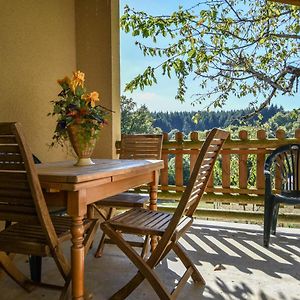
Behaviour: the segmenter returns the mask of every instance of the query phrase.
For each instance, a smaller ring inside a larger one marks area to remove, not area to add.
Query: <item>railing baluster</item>
[[[240,154],[239,157],[239,188],[242,189],[247,189],[248,174],[247,165],[247,161],[248,155],[246,154]],[[248,139],[248,133],[246,130],[242,130],[239,132],[239,136],[240,140],[245,141],[249,140]]]
[[[182,187],[183,185],[183,155],[182,151],[183,147],[183,133],[181,132],[177,132],[175,135],[175,137],[177,144],[175,155],[175,179],[176,187]]]
[[[207,185],[207,188],[210,189],[214,187],[214,168],[211,172]],[[209,132],[208,133],[207,131],[206,136],[208,136]]]
[[[277,166],[275,172],[276,172],[275,177],[275,188],[276,190],[280,190],[281,188],[282,179],[281,181],[281,175],[279,171],[279,169]],[[282,129],[278,129],[275,134],[277,139],[280,141],[284,140],[285,138],[285,131]]]
[[[296,186],[300,187],[300,163],[299,165],[299,169],[297,171],[298,176],[297,177],[298,182],[297,183],[298,185]],[[295,138],[300,139],[300,128],[299,128],[295,130]],[[298,207],[300,207],[299,204]],[[299,157],[298,159],[300,159]]]
[[[258,153],[257,156],[256,178],[256,188],[259,189],[264,189],[265,187],[264,172],[265,154],[266,153]],[[264,130],[258,130],[257,133],[257,139],[262,141],[266,139],[266,131]],[[261,149],[260,147],[259,149]]]
[[[190,175],[194,167],[199,151],[199,146],[198,149],[195,147],[191,147],[190,162]],[[191,141],[194,142],[199,142],[198,136],[198,132],[191,132],[190,137]]]
[[[230,163],[230,154],[227,153],[229,152],[224,152],[226,153],[222,153],[222,188],[230,188],[231,180]],[[227,140],[227,141],[231,139],[230,135]]]
[[[164,167],[161,171],[160,176],[161,189],[164,190],[168,190],[168,155],[169,149],[165,149],[164,145],[163,147],[162,154],[162,159],[164,162]],[[169,133],[163,133],[163,142],[166,143],[167,143],[169,139],[168,134]]]

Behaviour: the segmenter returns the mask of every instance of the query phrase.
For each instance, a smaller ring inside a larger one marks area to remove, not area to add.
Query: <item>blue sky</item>
[[[181,103],[175,99],[177,86],[176,79],[170,79],[166,77],[158,77],[158,83],[150,87],[146,87],[143,91],[137,90],[132,93],[124,93],[124,88],[126,84],[138,74],[142,72],[148,65],[154,65],[161,60],[158,58],[152,58],[144,57],[137,47],[134,44],[136,38],[121,31],[121,93],[130,97],[139,105],[145,104],[151,111],[197,111],[203,109],[208,103],[192,106],[193,99],[193,95],[198,89],[197,81],[190,79],[188,82],[188,89],[185,102]],[[189,7],[200,1],[198,0],[120,0],[120,13],[122,14],[124,5],[127,4],[137,10],[142,10],[149,13],[158,14],[167,14],[177,9],[180,4],[186,6],[187,2]],[[285,110],[289,110],[300,107],[299,92],[296,97],[280,96],[272,102],[273,104],[282,105]],[[246,97],[243,99],[232,99],[222,108],[226,110],[245,108],[252,99]]]

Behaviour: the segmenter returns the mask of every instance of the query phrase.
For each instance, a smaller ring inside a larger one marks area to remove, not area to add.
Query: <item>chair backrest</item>
[[[181,217],[184,215],[191,217],[196,209],[208,183],[214,164],[223,145],[229,134],[228,132],[214,128],[210,132],[202,146],[188,183],[171,220],[158,246],[158,252],[162,250],[166,246],[173,234],[180,221]]]
[[[0,123],[0,219],[10,221],[37,224],[41,225],[50,244],[56,244],[57,238],[41,188],[36,170],[34,164],[33,156],[27,145],[19,123]]]
[[[120,159],[151,159],[155,160],[157,159],[161,159],[161,155],[163,136],[158,134],[142,134],[128,135],[122,134],[121,138]]]
[[[280,147],[274,150],[267,159],[265,163],[265,168],[264,172],[266,176],[266,180],[268,180],[271,186],[271,181],[270,177],[272,173],[273,185],[276,178],[280,182],[281,188],[281,192],[284,194],[299,196],[300,190],[300,144],[289,144]]]

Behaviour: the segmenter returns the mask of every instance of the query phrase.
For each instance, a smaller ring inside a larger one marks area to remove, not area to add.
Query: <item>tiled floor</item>
[[[271,244],[269,249],[262,247],[262,226],[233,223],[212,222],[197,220],[181,243],[195,263],[204,277],[207,284],[203,290],[190,281],[179,295],[179,299],[258,299],[265,300],[269,299],[300,300],[300,230],[279,228],[277,236],[271,238]],[[86,261],[86,285],[89,291],[93,293],[93,299],[106,299],[131,278],[135,273],[135,268],[121,252],[114,245],[107,245],[103,257],[98,259],[93,258],[93,248],[88,255]],[[37,288],[29,295],[4,274],[0,281],[0,299],[13,300],[58,299],[60,292],[41,288]],[[157,267],[157,271],[169,287],[173,286],[184,270],[181,264],[172,252],[163,263]],[[45,258],[43,262],[43,280],[58,283],[62,281],[52,259]],[[148,282],[144,282],[129,298],[133,300],[146,299],[158,299]],[[16,259],[20,268],[28,273],[28,267],[27,258],[19,255]],[[68,243],[64,249],[68,252]]]

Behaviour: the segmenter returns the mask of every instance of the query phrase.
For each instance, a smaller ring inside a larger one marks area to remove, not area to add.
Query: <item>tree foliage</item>
[[[249,94],[253,99],[251,104],[255,111],[259,111],[270,103],[273,98],[281,94],[293,95],[297,90],[300,73],[299,45],[300,33],[300,11],[298,7],[262,0],[205,0],[190,8],[181,7],[170,15],[153,16],[142,11],[137,11],[126,6],[121,21],[121,26],[124,31],[137,37],[136,44],[145,56],[161,57],[161,63],[154,66],[149,66],[126,85],[126,90],[132,91],[138,88],[142,89],[156,83],[158,73],[171,77],[175,76],[178,80],[177,99],[184,102],[187,88],[186,81],[191,76],[198,80],[199,88],[195,103],[208,103],[206,108],[215,107],[221,107],[233,96],[241,98]],[[166,45],[166,40],[172,41]]]
[[[121,96],[121,132],[125,134],[147,134],[160,132],[160,129],[152,127],[154,120],[148,108],[144,105],[138,107],[136,102],[134,102],[132,98],[128,98],[124,96]]]
[[[202,131],[211,129],[215,127],[224,128],[229,126],[233,124],[237,125],[240,123],[239,119],[243,116],[251,113],[250,109],[245,109],[243,110],[217,111],[203,112],[201,114],[201,119],[196,124],[193,120],[193,116],[197,113],[195,111],[189,112],[185,111],[165,112],[152,112],[151,114],[153,117],[154,121],[153,125],[162,129],[163,132],[170,132],[175,130],[183,132],[186,136],[192,131]],[[272,105],[261,111],[260,116],[256,116],[250,120],[247,120],[246,125],[255,125],[259,121],[262,125],[266,122],[277,113],[280,112],[284,113],[283,108]]]

